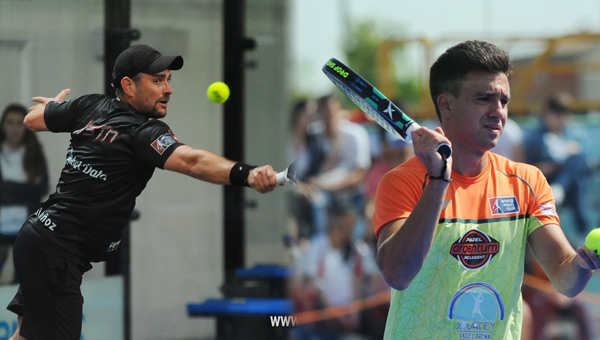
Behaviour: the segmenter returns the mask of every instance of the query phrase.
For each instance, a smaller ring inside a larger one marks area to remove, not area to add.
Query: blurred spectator
[[[24,222],[39,204],[42,198],[48,191],[48,182],[46,162],[41,146],[34,132],[26,129],[22,122],[28,110],[23,106],[18,104],[11,104],[6,107],[0,120],[0,273],[5,267],[7,258],[17,233]],[[17,281],[14,277],[9,280],[10,284]]]
[[[390,170],[399,165],[415,154],[411,144],[406,142],[403,140],[395,137],[389,133],[382,129],[382,141],[381,143],[382,147],[380,156],[374,160],[365,177],[365,192],[367,200],[370,200],[374,198],[378,183],[382,176]]]
[[[328,208],[328,225],[326,234],[315,237],[308,250],[302,257],[296,271],[295,285],[291,291],[297,312],[317,310],[332,306],[337,306],[347,304],[364,297],[366,292],[370,291],[373,281],[379,274],[372,250],[361,240],[353,240],[352,234],[355,227],[357,216],[357,212],[352,203],[345,201],[333,200]],[[299,327],[295,329],[295,339],[299,340],[310,339],[341,339],[344,334],[360,332],[360,313],[352,313],[324,320],[317,323]]]
[[[290,148],[289,152],[295,162],[295,169],[298,177],[303,179],[315,174],[318,170],[318,153],[311,149],[315,147],[315,141],[314,133],[310,132],[316,119],[316,103],[308,99],[301,99],[296,101],[292,108],[290,118]]]
[[[294,225],[290,233],[290,237],[294,236],[296,242],[300,239],[307,239],[311,237],[315,230],[315,220],[313,209],[314,201],[316,197],[315,188],[307,182],[310,178],[318,173],[319,165],[323,157],[319,150],[315,131],[310,131],[316,127],[315,121],[316,117],[316,105],[313,101],[306,99],[301,99],[294,104],[291,111],[290,122],[290,141],[288,153],[294,162],[294,168],[297,178],[296,190],[291,191],[288,193],[290,201],[290,211]]]
[[[340,101],[333,95],[322,96],[318,101],[318,111],[322,118],[323,130],[318,134],[319,151],[323,156],[319,169],[319,173],[311,179],[310,183],[320,190],[325,199],[320,202],[321,218],[328,201],[332,199],[341,200],[347,200],[353,203],[356,209],[360,213],[353,237],[360,238],[364,235],[365,229],[362,213],[364,205],[364,181],[366,173],[371,164],[369,141],[369,137],[364,127],[350,121],[344,116],[346,112],[342,108]],[[317,232],[321,231],[324,226],[323,219],[320,219],[317,226]]]
[[[501,155],[511,160],[518,162],[524,162],[525,158],[523,145],[524,137],[523,131],[517,122],[510,118],[507,118],[503,132],[496,146],[491,151]]]
[[[590,209],[588,195],[588,189],[590,185],[591,168],[588,157],[582,150],[581,146],[577,141],[570,139],[566,131],[570,116],[569,109],[571,98],[565,94],[560,94],[548,98],[541,112],[538,125],[534,130],[527,134],[525,141],[525,156],[526,162],[537,166],[547,178],[551,185],[557,206],[562,204],[572,210],[577,230],[580,235],[586,235],[590,224]]]

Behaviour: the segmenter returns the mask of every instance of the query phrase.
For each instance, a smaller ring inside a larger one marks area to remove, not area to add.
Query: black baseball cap
[[[123,77],[133,77],[139,73],[146,73],[151,74],[158,73],[166,69],[173,70],[178,70],[182,68],[184,59],[180,56],[165,56],[153,48],[147,45],[140,44],[132,46],[120,53],[115,62],[112,74],[113,81],[112,85],[116,88],[120,88],[120,82]]]

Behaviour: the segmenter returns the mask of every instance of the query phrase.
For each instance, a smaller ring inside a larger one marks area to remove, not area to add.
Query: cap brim
[[[146,73],[152,74],[161,72],[166,69],[173,70],[178,70],[182,68],[183,64],[183,58],[180,56],[161,56],[146,68],[143,72]]]

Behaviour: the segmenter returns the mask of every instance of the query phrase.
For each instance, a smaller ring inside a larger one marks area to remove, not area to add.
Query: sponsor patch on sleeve
[[[550,201],[540,204],[540,208],[542,216],[543,215],[555,215],[557,214],[556,210],[555,203],[551,201]]]
[[[159,154],[162,155],[164,152],[166,150],[171,146],[179,142],[176,136],[171,132],[167,132],[160,136],[151,143],[152,148]]]

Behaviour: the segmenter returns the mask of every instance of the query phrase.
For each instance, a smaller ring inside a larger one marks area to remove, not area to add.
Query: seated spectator
[[[374,160],[366,175],[365,182],[365,192],[367,201],[371,200],[374,198],[378,183],[382,176],[390,170],[399,165],[414,155],[412,144],[405,142],[405,141],[394,136],[384,130],[381,130],[383,133],[381,145],[382,145],[380,156]]]
[[[322,228],[325,226],[323,217],[328,203],[332,200],[344,200],[352,202],[354,206],[359,213],[354,234],[354,238],[362,238],[365,232],[364,220],[362,214],[364,206],[364,181],[366,173],[371,164],[369,137],[365,127],[348,120],[339,100],[333,95],[322,96],[318,101],[318,111],[321,116],[323,128],[317,135],[319,146],[319,152],[322,156],[322,161],[319,165],[319,172],[309,182],[323,197],[320,201],[314,200],[321,204],[314,207],[321,210],[321,220],[317,219],[317,233],[322,232]]]
[[[297,178],[296,189],[288,193],[289,203],[289,209],[293,224],[290,232],[296,239],[292,242],[297,242],[308,239],[315,233],[315,218],[313,208],[314,202],[317,196],[314,187],[308,183],[309,179],[317,174],[320,162],[322,157],[319,151],[315,133],[311,132],[311,127],[315,127],[316,113],[316,105],[313,101],[305,99],[300,99],[294,103],[291,111],[290,120],[290,140],[288,153],[290,160],[294,162],[294,170]]]
[[[524,162],[524,147],[523,149],[524,134],[522,129],[516,121],[510,118],[507,118],[503,132],[496,146],[491,151],[499,154],[511,160],[519,162]]]
[[[296,268],[295,284],[292,288],[292,295],[297,312],[323,309],[327,307],[344,305],[364,297],[364,292],[368,290],[371,279],[379,275],[374,255],[369,247],[362,240],[353,240],[352,235],[356,223],[357,213],[353,205],[348,202],[333,201],[328,208],[328,221],[327,232],[323,235],[315,237],[306,253],[302,256],[301,261]],[[328,319],[306,326],[300,327],[296,332],[296,339],[340,339],[343,334],[358,332],[360,324],[360,313],[352,313]]]
[[[576,229],[580,236],[586,235],[591,225],[588,191],[590,184],[591,169],[589,157],[584,153],[580,144],[568,136],[567,131],[569,116],[570,97],[563,94],[548,98],[540,115],[538,125],[525,138],[525,158],[526,162],[537,166],[547,178],[551,186],[557,205],[564,205],[572,210]]]

